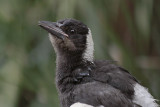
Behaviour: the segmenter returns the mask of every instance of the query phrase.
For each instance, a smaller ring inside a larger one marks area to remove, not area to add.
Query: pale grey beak
[[[64,33],[60,27],[59,27],[57,22],[44,21],[40,21],[39,20],[38,25],[50,33],[54,36],[59,37],[57,38],[64,39],[65,37],[69,37],[68,36],[65,32]]]

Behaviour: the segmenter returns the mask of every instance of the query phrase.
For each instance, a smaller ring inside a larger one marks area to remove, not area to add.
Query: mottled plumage
[[[120,66],[116,65],[114,61],[101,60],[101,61],[94,60],[93,57],[94,46],[90,29],[86,25],[81,22],[77,20],[71,19],[67,19],[56,22],[57,23],[43,21],[39,22],[40,26],[49,32],[49,37],[52,44],[55,50],[57,56],[56,63],[56,83],[59,94],[60,101],[61,103],[61,107],[101,107],[158,107],[153,98],[144,87],[140,85],[136,79],[126,70]]]

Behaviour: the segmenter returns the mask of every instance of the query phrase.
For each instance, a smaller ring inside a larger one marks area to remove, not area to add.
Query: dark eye
[[[77,32],[73,29],[71,29],[70,32],[71,34],[75,34]]]

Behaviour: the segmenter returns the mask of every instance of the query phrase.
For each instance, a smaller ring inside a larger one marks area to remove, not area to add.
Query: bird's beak
[[[57,22],[41,21],[40,22],[39,20],[38,25],[47,31],[51,34],[61,39],[65,39],[64,38],[69,36],[65,33],[65,31],[64,33],[58,25]]]

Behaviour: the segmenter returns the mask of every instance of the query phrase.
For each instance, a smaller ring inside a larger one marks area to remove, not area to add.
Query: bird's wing
[[[114,64],[110,61],[98,61],[94,63],[97,65],[97,69],[93,72],[93,78],[97,81],[103,82],[108,84],[119,90],[135,103],[145,107],[158,107],[158,105],[153,97],[148,91],[145,87],[141,86],[137,80],[126,70],[125,69]]]
[[[134,94],[134,84],[138,82],[128,71],[123,68],[118,66],[110,61],[96,61],[95,63],[95,67],[96,66],[94,71],[92,72],[92,76],[94,80],[101,82],[106,83],[121,91],[123,93],[129,98],[132,99],[132,97]]]
[[[143,107],[159,107],[159,106],[156,102],[157,100],[153,98],[153,96],[149,93],[147,88],[144,87],[137,83],[134,85],[135,94],[134,92],[134,95],[133,102],[142,106]]]
[[[76,87],[74,93],[73,91],[75,101],[74,101],[76,105],[76,102],[80,102],[77,104],[80,105],[86,104],[88,105],[80,106],[78,107],[88,107],[86,106],[91,107],[91,106],[98,107],[141,107],[136,105],[130,100],[132,99],[127,98],[121,91],[107,84],[102,83],[97,81],[94,82],[91,82],[84,84],[79,85]]]

